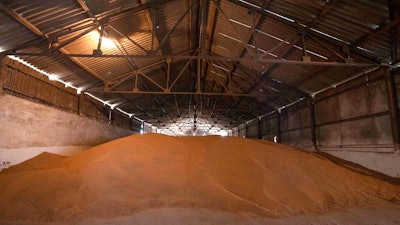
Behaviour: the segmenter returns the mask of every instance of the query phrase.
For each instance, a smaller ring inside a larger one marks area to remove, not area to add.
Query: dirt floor
[[[205,137],[172,137],[156,134],[145,134],[127,137],[103,144],[71,157],[64,157],[48,153],[44,153],[30,160],[0,172],[0,224],[23,224],[27,225],[40,224],[144,224],[329,224],[400,224],[400,186],[397,179],[383,179],[368,171],[355,166],[350,166],[322,155],[302,151],[270,142],[232,137],[209,136]]]

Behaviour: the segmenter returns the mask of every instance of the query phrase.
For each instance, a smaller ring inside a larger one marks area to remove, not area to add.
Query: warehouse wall
[[[267,140],[276,140],[281,143],[297,147],[302,149],[322,151],[327,152],[333,155],[359,164],[376,171],[395,177],[400,177],[400,156],[394,130],[396,125],[392,123],[393,119],[390,101],[390,86],[389,77],[386,69],[380,69],[360,76],[348,82],[333,87],[316,95],[314,99],[305,99],[278,111],[272,112],[260,118],[262,137]],[[254,132],[246,137],[256,137],[257,124],[248,123],[248,130]],[[400,85],[400,79],[396,78],[398,88]]]
[[[110,121],[109,114],[110,110],[84,95],[77,95],[75,91],[53,81],[49,81],[45,76],[13,60],[6,58],[3,62],[0,75],[0,169],[21,162],[45,151],[66,155],[74,154],[90,147],[117,138],[133,134],[132,124],[136,124],[128,117],[114,111]]]
[[[246,137],[249,138],[253,138],[257,139],[259,136],[259,124],[257,119],[253,119],[253,120],[247,122],[246,125]]]
[[[240,124],[238,127],[238,132],[237,136],[240,137],[246,137],[246,125],[244,124]]]
[[[0,120],[0,148],[7,148],[36,147],[61,146],[90,146],[97,145],[104,142],[133,133],[132,131],[114,126],[103,121],[67,112],[48,106],[36,103],[10,95],[4,94],[0,96],[0,107],[1,111]]]
[[[280,142],[280,114],[278,111],[274,111],[269,113],[261,118],[262,139],[267,140],[278,142]]]
[[[311,114],[308,100],[305,99],[287,108],[282,109],[280,114],[280,142],[288,145],[295,146],[305,149],[314,149],[314,145],[312,141],[311,122]]]
[[[138,131],[140,130],[141,123],[137,121],[132,121],[128,116],[123,114],[116,110],[112,110],[101,103],[85,94],[77,94],[75,89],[68,87],[58,81],[50,80],[44,75],[20,63],[9,58],[6,57],[1,60],[0,81],[0,91],[9,94],[50,106],[61,110],[78,114],[112,123],[117,126]],[[110,109],[112,117],[110,121]]]
[[[239,130],[236,126],[236,128],[232,128],[231,132],[231,136],[233,136],[238,137],[239,135]]]
[[[26,160],[45,151],[65,155],[71,155],[91,147],[114,139],[133,134],[132,131],[112,125],[107,122],[65,111],[10,95],[4,94],[0,96],[0,109],[1,113],[0,118],[0,168],[10,166]]]
[[[397,149],[397,145],[394,140],[393,132],[394,126],[392,123],[389,99],[388,85],[386,75],[386,70],[383,69],[359,78],[316,96],[315,109],[316,131],[316,137],[318,149],[329,153],[335,156],[357,163],[366,167],[386,174],[395,177],[400,177],[400,155]]]
[[[317,145],[320,150],[325,151],[340,150],[359,151],[392,152],[394,148],[390,115],[386,83],[384,76],[386,70],[380,70],[339,86],[334,89],[327,91],[316,96],[315,103],[315,113],[317,140]]]

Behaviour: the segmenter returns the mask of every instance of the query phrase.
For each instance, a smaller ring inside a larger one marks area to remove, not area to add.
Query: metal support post
[[[392,60],[393,64],[399,63],[400,61],[400,24],[396,24],[398,25],[393,26],[391,30],[390,29],[391,34],[392,50]],[[390,20],[393,21],[400,19],[400,0],[388,0],[390,15]]]
[[[400,148],[400,129],[398,97],[397,95],[395,75],[397,77],[400,73],[397,67],[397,73],[396,68],[392,70],[388,69],[385,75],[385,80],[386,80],[389,105],[391,123],[392,127],[393,141],[396,149],[399,150]],[[400,63],[400,24],[396,24],[398,25],[393,26],[390,31],[391,35],[392,49],[392,64],[396,65],[396,64]],[[393,21],[400,19],[400,0],[388,0],[390,15],[390,20]]]
[[[385,75],[385,79],[386,83],[388,100],[392,130],[393,142],[395,149],[399,150],[400,146],[400,135],[399,112],[396,93],[396,87],[394,77],[394,73],[393,75],[389,69],[388,69]]]
[[[133,121],[132,117],[129,117],[129,129],[132,130],[133,130]]]
[[[281,134],[281,112],[279,109],[277,112],[277,143],[282,143]]]
[[[113,122],[114,118],[112,117],[114,117],[113,113],[113,109],[110,109],[109,112],[109,118],[108,118],[109,120],[109,124],[113,125]]]
[[[244,132],[244,137],[247,138],[248,136],[248,125],[249,124],[245,123]]]
[[[77,110],[77,114],[79,115],[83,115],[83,110],[84,94],[82,93],[80,94],[78,94],[78,99]]]
[[[313,97],[311,97],[310,99],[309,97],[309,102],[310,118],[311,136],[312,141],[314,150],[318,150],[316,139],[316,133],[315,116],[315,103]]]

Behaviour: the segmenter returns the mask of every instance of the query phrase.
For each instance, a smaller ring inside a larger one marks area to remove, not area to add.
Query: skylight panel
[[[295,22],[294,20],[280,14],[273,12],[269,10],[263,10],[266,12],[272,15],[276,16],[280,18],[288,21],[293,23]]]
[[[312,55],[316,56],[325,60],[328,60],[328,58],[322,55],[312,51],[308,50],[306,50],[306,52]],[[292,46],[300,50],[303,50],[303,48],[299,46],[295,45]]]
[[[237,42],[243,43],[242,42],[242,41],[236,38],[230,36],[226,34],[219,32],[217,33],[220,34],[220,35],[228,38]]]
[[[257,50],[264,53],[274,57],[277,58],[278,58],[278,56],[274,54],[260,48],[257,48]],[[255,46],[248,44],[249,47],[254,48],[255,48]]]
[[[376,54],[375,53],[369,50],[358,46],[357,49],[367,52],[372,54]]]
[[[225,78],[225,76],[212,70],[210,70],[210,72],[218,76]]]
[[[256,30],[257,32],[269,37],[279,41],[282,42],[287,43],[285,44],[289,44],[291,43],[280,38],[270,34],[262,31],[260,30]]]
[[[229,21],[230,21],[237,24],[245,27],[250,29],[253,28],[249,25],[243,23],[235,20],[233,19],[229,19]]]
[[[350,45],[350,43],[343,40],[334,36],[328,34],[313,28],[309,29],[320,34],[329,38],[345,43],[349,45]]]
[[[279,93],[281,92],[277,89],[267,85],[260,85],[263,87],[274,91]]]
[[[219,68],[220,69],[228,72],[229,70],[225,68],[220,66],[213,63],[212,65],[215,67]]]
[[[261,7],[257,5],[253,4],[243,0],[239,0],[239,2],[241,2],[245,4],[249,5],[256,8],[261,9]]]

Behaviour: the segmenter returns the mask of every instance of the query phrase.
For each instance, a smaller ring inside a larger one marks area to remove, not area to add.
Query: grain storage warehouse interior
[[[400,125],[399,121],[400,79],[400,0],[97,0],[0,0],[0,224],[319,224],[400,224]]]

